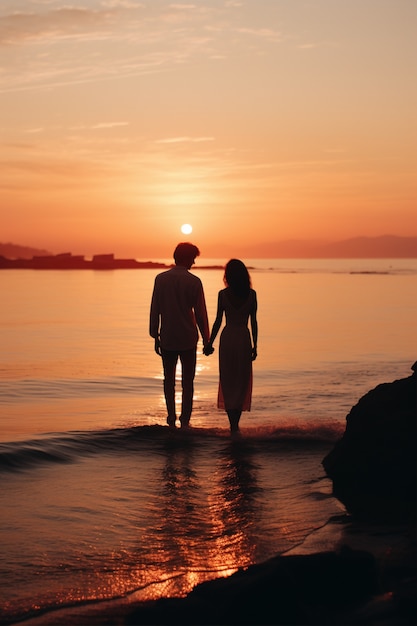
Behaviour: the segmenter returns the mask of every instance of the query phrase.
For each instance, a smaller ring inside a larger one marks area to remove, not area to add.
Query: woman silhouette
[[[242,411],[250,411],[252,392],[252,361],[256,359],[258,331],[257,318],[257,298],[256,293],[251,287],[251,281],[249,273],[244,263],[237,259],[231,259],[226,265],[224,277],[225,289],[219,291],[217,313],[208,343],[203,352],[207,355],[213,353],[213,343],[220,329],[224,312],[226,323],[220,335],[219,354],[219,372],[218,407],[226,411],[229,419],[231,432],[239,431],[239,422]],[[251,333],[247,325],[250,318]]]

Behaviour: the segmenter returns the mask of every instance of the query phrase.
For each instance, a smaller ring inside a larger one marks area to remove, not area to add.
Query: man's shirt
[[[203,287],[200,279],[181,266],[174,267],[156,276],[151,304],[150,317],[150,335],[154,338],[160,337],[160,344],[162,349],[175,351],[192,349],[196,347],[198,340],[198,328],[202,336],[204,345],[209,339],[209,327]]]

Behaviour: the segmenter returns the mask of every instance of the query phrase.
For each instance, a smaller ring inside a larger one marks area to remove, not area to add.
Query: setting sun
[[[193,229],[191,225],[189,224],[183,224],[181,227],[181,232],[184,234],[191,234]]]

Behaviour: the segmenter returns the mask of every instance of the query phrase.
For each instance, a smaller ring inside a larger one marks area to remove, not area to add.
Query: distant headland
[[[100,254],[94,255],[91,259],[87,259],[82,255],[76,255],[69,252],[55,255],[48,254],[44,255],[35,255],[30,258],[17,258],[11,259],[0,255],[0,269],[23,269],[46,270],[81,270],[85,269],[96,270],[139,269],[151,269],[156,268],[167,269],[172,266],[161,262],[147,261],[138,261],[135,259],[121,259],[115,258],[114,254]],[[200,266],[200,269],[223,269],[223,266],[211,265],[209,266]]]
[[[37,270],[58,269],[74,269],[78,270],[85,269],[102,270],[125,269],[169,268],[166,264],[157,262],[147,261],[140,262],[134,259],[116,259],[113,254],[102,254],[94,255],[91,259],[87,259],[82,255],[74,255],[70,252],[54,255],[48,255],[34,256],[30,258],[9,259],[0,255],[0,269],[33,269]]]

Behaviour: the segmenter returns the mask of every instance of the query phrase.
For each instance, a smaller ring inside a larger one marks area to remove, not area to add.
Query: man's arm
[[[159,355],[161,355],[160,341],[159,334],[160,312],[158,291],[157,286],[155,280],[155,283],[151,301],[149,330],[150,336],[154,338],[155,342],[154,346],[155,352]]]
[[[203,346],[206,346],[209,340],[210,333],[209,332],[209,325],[204,292],[202,285],[201,285],[198,293],[197,300],[194,311],[195,313],[196,322],[201,334],[203,342]]]

